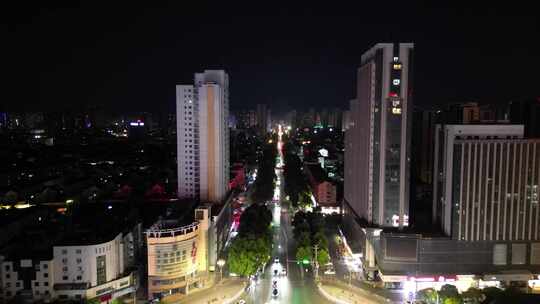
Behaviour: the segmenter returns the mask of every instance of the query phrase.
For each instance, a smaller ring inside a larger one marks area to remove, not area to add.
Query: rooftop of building
[[[194,222],[194,210],[197,205],[196,201],[180,201],[176,203],[163,206],[163,204],[154,204],[144,209],[145,213],[149,212],[153,214],[154,221],[148,225],[143,225],[144,229],[173,229],[189,225]]]

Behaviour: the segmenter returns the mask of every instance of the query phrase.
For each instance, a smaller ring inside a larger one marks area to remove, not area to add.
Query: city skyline
[[[470,4],[464,7],[416,2],[399,2],[308,5],[228,2],[144,3],[101,3],[83,1],[35,5],[12,3],[3,11],[7,41],[6,90],[1,90],[0,119],[0,304],[60,303],[111,304],[170,303],[274,303],[457,304],[540,303],[540,95],[537,72],[540,68],[539,19],[533,10],[511,4]]]

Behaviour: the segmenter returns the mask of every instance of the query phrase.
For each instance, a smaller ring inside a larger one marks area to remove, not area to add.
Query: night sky
[[[485,102],[499,102],[526,97],[540,96],[540,13],[532,7],[499,6],[467,7],[458,8],[411,5],[409,1],[384,1],[385,6],[371,6],[368,1],[354,1],[358,6],[347,6],[337,1],[325,1],[321,6],[304,6],[287,3],[252,1],[239,6],[238,1],[220,1],[216,4],[191,4],[198,1],[177,1],[161,7],[145,7],[141,3],[108,1],[98,5],[95,1],[73,4],[71,0],[44,4],[48,7],[31,7],[27,1],[13,1],[21,4],[1,9],[3,46],[4,85],[0,106],[7,110],[46,110],[82,107],[86,105],[101,105],[108,109],[124,111],[157,110],[174,110],[176,84],[192,82],[193,73],[206,69],[224,69],[230,74],[231,108],[254,107],[256,103],[271,103],[279,112],[289,107],[301,108],[338,106],[344,108],[355,95],[356,70],[362,53],[375,43],[397,41],[416,43],[415,103],[424,107],[456,101],[478,100]],[[146,1],[145,5],[158,4],[162,1]]]

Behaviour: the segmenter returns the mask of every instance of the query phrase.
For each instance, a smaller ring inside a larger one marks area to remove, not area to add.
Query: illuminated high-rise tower
[[[412,117],[412,83],[413,43],[379,43],[362,55],[358,76],[357,98],[350,104],[351,126],[346,132],[345,179],[345,201],[357,215],[376,225],[402,227],[408,225],[409,205],[410,138]]]
[[[197,199],[204,202],[219,202],[226,196],[229,171],[229,131],[228,124],[229,108],[228,75],[224,70],[206,70],[202,73],[196,73],[194,85],[176,85],[177,105],[177,149],[178,171],[178,198],[189,198]]]

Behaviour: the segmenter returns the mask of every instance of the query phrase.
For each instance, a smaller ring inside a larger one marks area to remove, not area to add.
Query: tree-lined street
[[[313,279],[313,274],[311,270],[303,267],[297,263],[296,255],[296,243],[293,237],[293,232],[290,215],[291,211],[287,205],[282,203],[285,197],[283,188],[284,184],[283,171],[281,167],[283,159],[281,135],[278,135],[278,154],[275,171],[276,175],[273,203],[269,203],[272,214],[272,244],[273,244],[271,257],[262,274],[257,280],[252,280],[251,285],[243,299],[250,303],[331,303],[318,292],[317,287]],[[273,289],[277,289],[277,295],[273,295]]]

